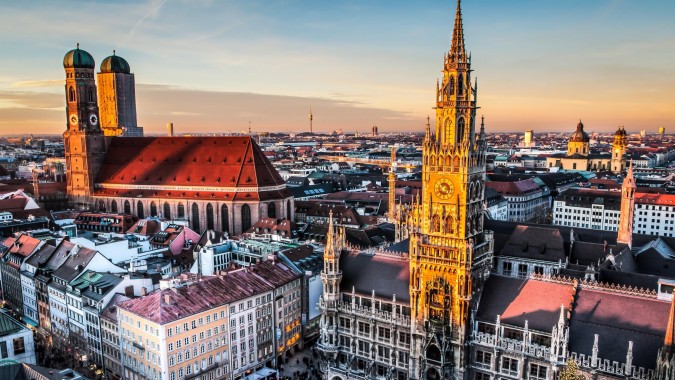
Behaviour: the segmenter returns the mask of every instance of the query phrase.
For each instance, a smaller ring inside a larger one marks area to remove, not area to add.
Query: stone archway
[[[329,380],[345,380],[340,376],[336,375],[334,376]]]
[[[441,378],[440,373],[434,368],[429,368],[426,373],[426,380],[440,380]]]

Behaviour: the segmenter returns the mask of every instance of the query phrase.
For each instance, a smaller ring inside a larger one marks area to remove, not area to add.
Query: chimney
[[[125,287],[125,296],[132,298],[133,298],[134,294],[134,287],[132,285]]]
[[[170,294],[164,294],[164,300],[167,305],[171,305],[172,303],[172,299]]]
[[[167,123],[168,136],[171,137],[175,136],[174,135],[174,128],[173,123]]]
[[[147,295],[147,289],[146,287],[142,287],[141,290],[141,296],[143,296]]]

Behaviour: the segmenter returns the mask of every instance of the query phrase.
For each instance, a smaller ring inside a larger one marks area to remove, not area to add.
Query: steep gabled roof
[[[633,365],[649,369],[655,367],[658,350],[663,346],[671,303],[645,297],[622,294],[615,291],[582,287],[577,294],[575,305],[570,322],[570,336],[569,347],[570,351],[591,356],[594,340],[594,334],[598,334],[599,357],[610,361],[625,362],[629,341],[633,341]]]
[[[113,138],[97,181],[98,183],[115,184],[209,186],[215,187],[256,186],[271,186],[284,184],[283,180],[259,148],[250,137],[139,137]]]

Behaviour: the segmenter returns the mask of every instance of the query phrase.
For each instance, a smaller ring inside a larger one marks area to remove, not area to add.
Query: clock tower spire
[[[67,169],[66,173],[67,191],[71,205],[77,209],[86,209],[91,208],[95,179],[103,160],[105,152],[105,141],[99,122],[99,113],[94,72],[95,64],[93,57],[87,52],[80,49],[78,43],[77,48],[66,53],[63,64],[66,75],[66,82],[65,86],[67,110],[67,128],[63,135]]]
[[[483,230],[483,207],[485,172],[485,134],[482,126],[479,135],[475,130],[477,88],[471,79],[471,60],[465,49],[461,7],[458,0],[450,51],[444,57],[442,79],[436,84],[436,134],[431,136],[428,126],[423,145],[422,198],[412,220],[416,227],[410,237],[410,289],[413,348],[419,351],[410,355],[415,358],[413,371],[420,378],[464,378],[468,359],[467,345],[472,313],[477,306],[477,298],[490,269],[492,254],[490,233]]]

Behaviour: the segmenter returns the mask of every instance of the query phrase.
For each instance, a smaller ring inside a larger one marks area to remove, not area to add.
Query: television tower
[[[313,134],[313,115],[310,107],[309,115],[309,119],[310,133]]]

